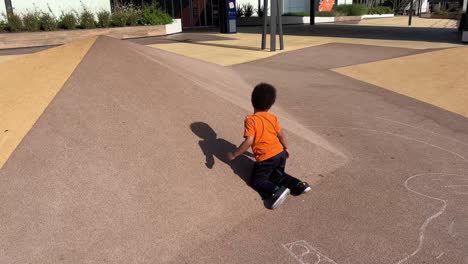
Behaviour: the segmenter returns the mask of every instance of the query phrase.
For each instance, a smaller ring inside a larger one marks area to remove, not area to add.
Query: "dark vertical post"
[[[183,4],[182,0],[179,0],[180,8],[179,13],[180,11],[180,16],[182,25],[183,27],[185,20],[184,22],[183,13]]]
[[[11,0],[4,0],[5,4],[5,6],[7,14],[9,14],[13,12],[13,8],[11,2]]]
[[[258,0],[257,16],[258,15],[259,17],[259,12],[261,9],[261,0]]]
[[[279,0],[271,0],[270,5],[271,5],[270,20],[270,51],[276,51],[276,32],[277,16],[276,18],[277,12],[277,1]]]
[[[409,17],[408,24],[410,27],[412,23],[413,9],[413,0],[410,0],[410,4]]]
[[[315,23],[315,4],[316,0],[310,0],[310,25],[314,25]]]
[[[282,21],[283,7],[283,0],[277,0],[278,4],[278,20],[279,34],[280,46],[280,50],[284,50],[283,33]]]
[[[171,10],[172,18],[175,18],[175,13],[174,0],[171,0]]]
[[[203,9],[204,11],[203,12],[204,14],[205,26],[207,26],[207,2],[206,0],[202,1],[204,2]]]
[[[266,38],[267,30],[268,18],[267,14],[268,6],[268,0],[264,0],[263,15],[263,22],[262,39],[262,43],[261,47],[262,49],[266,49]]]

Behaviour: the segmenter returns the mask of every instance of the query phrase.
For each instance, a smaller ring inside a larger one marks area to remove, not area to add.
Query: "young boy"
[[[256,160],[253,169],[251,179],[251,187],[257,191],[261,196],[266,207],[270,209],[274,209],[281,205],[289,194],[298,195],[305,193],[311,190],[310,186],[306,183],[289,175],[285,172],[285,166],[286,160],[290,155],[286,138],[281,129],[276,116],[268,111],[275,102],[276,98],[276,90],[272,85],[261,83],[256,86],[252,93],[251,100],[254,110],[254,114],[246,116],[245,121],[244,140],[236,150],[227,154],[228,161],[231,161],[243,153],[251,146]]]

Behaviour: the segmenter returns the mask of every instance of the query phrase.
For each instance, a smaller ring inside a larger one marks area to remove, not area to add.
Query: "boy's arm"
[[[288,158],[290,154],[289,151],[289,147],[285,134],[281,131],[283,130],[281,130],[277,132],[277,135],[281,144],[282,144],[287,155]]]
[[[248,136],[245,139],[237,149],[232,152],[228,152],[227,155],[228,160],[231,161],[235,159],[237,157],[242,154],[250,148],[254,141],[254,137]]]

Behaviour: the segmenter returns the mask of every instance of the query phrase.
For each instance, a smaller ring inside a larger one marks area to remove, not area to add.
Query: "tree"
[[[12,13],[13,12],[13,8],[11,2],[11,0],[4,0],[5,5],[7,13],[8,14]]]

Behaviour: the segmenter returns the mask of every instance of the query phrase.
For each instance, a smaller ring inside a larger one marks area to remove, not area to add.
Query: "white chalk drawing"
[[[328,257],[323,254],[303,240],[297,241],[281,245],[288,251],[288,253],[292,256],[301,264],[338,264]]]
[[[440,259],[444,254],[445,253],[440,253],[436,258],[436,259]]]
[[[422,225],[419,230],[418,244],[416,248],[413,252],[397,262],[399,264],[405,263],[412,257],[419,253],[422,249],[425,237],[425,233],[428,226],[431,222],[442,215],[446,211],[447,205],[447,200],[446,200],[428,195],[415,190],[409,187],[408,184],[410,181],[418,177],[422,177],[430,175],[449,176],[454,176],[463,177],[463,175],[443,173],[425,173],[423,174],[418,174],[410,176],[405,182],[404,185],[407,190],[416,194],[441,203],[441,206],[439,211],[432,215],[427,218]],[[455,184],[450,186],[456,186]],[[440,254],[438,258],[442,256]]]
[[[409,259],[417,255],[423,247],[426,229],[431,222],[445,213],[447,206],[447,200],[421,193],[409,187],[408,183],[415,178],[429,175],[454,176],[468,180],[468,175],[463,175],[444,173],[419,173],[421,174],[412,175],[407,178],[404,185],[407,190],[421,196],[442,203],[439,211],[425,219],[425,220],[419,229],[418,243],[414,251],[394,264],[401,264],[408,263]],[[292,255],[302,264],[309,263],[322,263],[321,260],[332,261],[331,263],[337,263],[323,255],[304,241],[298,241],[283,245],[288,251]],[[451,154],[462,160],[463,162],[468,163],[468,159],[462,155],[458,153],[434,144],[422,140],[391,132],[365,128],[338,126],[307,126],[307,128],[319,128],[342,129],[358,130],[362,131],[379,133],[394,136],[403,139],[420,143],[443,151]],[[431,133],[435,135],[446,139],[450,139],[440,134],[421,128],[396,121],[383,118],[377,118],[396,123]],[[298,255],[289,250],[295,245],[302,246],[307,250]],[[317,262],[304,262],[302,256],[314,255],[318,256],[316,258]],[[446,185],[445,188],[466,188],[468,185]],[[468,194],[468,192],[465,192],[457,190],[452,190],[452,193],[462,195]],[[451,140],[466,146],[468,145],[464,142],[452,139]],[[442,257],[445,253],[443,252],[436,257],[438,259]],[[441,179],[432,179],[432,181],[441,181]],[[453,229],[453,222],[450,227]]]

